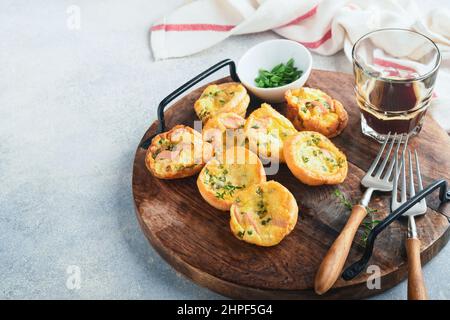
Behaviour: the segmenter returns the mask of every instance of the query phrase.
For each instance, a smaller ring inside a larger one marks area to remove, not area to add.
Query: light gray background
[[[176,7],[182,1],[118,0],[29,1],[19,0],[0,0],[0,298],[88,298],[213,299],[222,297],[192,283],[176,273],[148,244],[136,221],[131,193],[131,179],[132,163],[136,146],[145,131],[154,119],[157,103],[172,90],[207,67],[224,58],[238,59],[246,49],[259,42],[277,37],[272,33],[234,37],[207,51],[188,58],[154,62],[148,45],[148,30],[153,20]],[[450,296],[449,273],[450,251],[448,247],[423,269],[431,298],[447,300]],[[350,65],[342,53],[332,57],[314,56],[314,67],[350,72]],[[82,283],[80,290],[69,290],[66,286],[68,265],[80,266]],[[74,3],[81,8],[81,30],[67,29],[67,8]],[[407,286],[404,282],[376,298],[381,299],[405,299]]]

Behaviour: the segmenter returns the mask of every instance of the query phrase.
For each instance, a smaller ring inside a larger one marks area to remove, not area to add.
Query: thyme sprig
[[[345,195],[343,194],[342,193],[339,189],[335,189],[334,194],[347,209],[352,210],[353,205],[351,201],[346,199]]]
[[[363,233],[361,237],[361,240],[364,244],[365,245],[367,241],[368,236],[373,228],[381,222],[381,220],[375,219],[374,218],[374,214],[378,213],[378,209],[367,207],[366,208],[367,212],[367,216],[363,222],[362,225],[363,229]],[[352,210],[353,206],[353,201],[349,200],[345,196],[339,189],[335,189],[334,194],[347,209]]]

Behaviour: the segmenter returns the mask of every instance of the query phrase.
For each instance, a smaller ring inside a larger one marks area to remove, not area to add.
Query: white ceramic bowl
[[[276,39],[263,42],[256,45],[249,49],[240,59],[237,66],[237,72],[241,81],[248,90],[261,99],[267,102],[280,102],[284,101],[284,93],[289,89],[302,87],[308,78],[312,68],[312,57],[309,51],[302,45],[294,41],[282,39]],[[258,75],[259,69],[263,69],[270,70],[278,64],[287,62],[290,58],[294,58],[294,66],[303,71],[302,76],[293,82],[283,86],[272,88],[258,88],[254,80]]]

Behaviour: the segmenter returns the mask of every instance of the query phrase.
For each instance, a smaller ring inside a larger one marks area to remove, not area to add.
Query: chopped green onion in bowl
[[[294,65],[294,58],[290,58],[286,64],[281,63],[272,68],[272,70],[270,71],[264,69],[260,69],[258,76],[254,80],[257,87],[262,88],[273,88],[283,86],[292,82],[300,78],[304,71],[297,69]]]

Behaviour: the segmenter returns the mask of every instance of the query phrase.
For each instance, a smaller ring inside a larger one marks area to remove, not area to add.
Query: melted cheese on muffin
[[[262,157],[277,161],[284,162],[283,148],[284,142],[289,136],[297,132],[292,123],[268,104],[262,103],[261,107],[252,112],[248,118],[245,125],[245,131],[249,144],[250,149]]]
[[[244,131],[245,119],[234,113],[221,113],[207,121],[203,128],[203,132],[202,132],[204,141],[211,143],[216,153],[221,153],[224,149],[236,146],[245,146],[245,136]]]
[[[298,208],[296,200],[289,190],[279,183],[275,181],[270,181],[251,186],[238,193],[230,210],[230,227],[232,232],[238,239],[261,246],[272,246],[277,244],[294,229],[298,215]]]
[[[229,112],[233,112],[244,118],[250,99],[244,86],[239,83],[231,82],[217,85],[213,84],[206,87],[199,99],[195,103],[194,108],[196,113],[203,123],[204,123],[211,118],[221,113]]]
[[[288,105],[287,112],[287,116],[292,122],[297,129],[301,131],[305,130],[316,131],[328,137],[332,137],[338,135],[346,127],[348,120],[348,115],[341,103],[337,100],[333,99],[321,90],[311,88],[304,87],[287,91],[285,95]]]
[[[145,162],[147,167],[154,176],[164,179],[170,179],[186,177],[196,174],[212,156],[212,145],[206,142],[203,142],[201,134],[189,127],[181,125],[177,125],[169,131],[159,134],[152,139],[152,143],[147,151]]]
[[[348,164],[345,155],[327,138],[320,133],[309,131],[302,131],[290,137],[286,142],[284,152],[287,165],[293,174],[302,182],[309,185],[336,184],[343,182],[346,177],[348,169]]]
[[[242,190],[254,184],[266,181],[266,177],[262,163],[256,155],[248,149],[241,147],[235,147],[224,151],[222,159],[214,158],[207,163],[198,176],[197,183],[200,193],[207,202],[219,210],[229,210],[234,199],[238,191]]]

